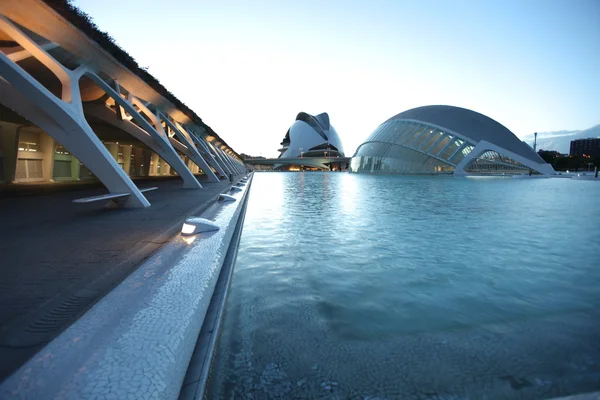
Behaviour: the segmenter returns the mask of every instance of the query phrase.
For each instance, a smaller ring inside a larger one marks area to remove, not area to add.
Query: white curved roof
[[[505,127],[496,121],[484,115],[471,110],[458,107],[443,105],[433,105],[415,108],[405,111],[387,120],[416,120],[421,122],[434,124],[448,129],[460,134],[477,142],[484,140],[511,151],[537,163],[543,163],[545,162],[530,146],[523,142]]]
[[[306,153],[321,146],[327,146],[331,145],[341,156],[345,156],[342,144],[338,134],[334,127],[330,124],[330,119],[327,113],[322,113],[314,116],[304,112],[299,112],[295,121],[290,128],[283,140],[280,158],[288,158],[299,157],[302,153]]]

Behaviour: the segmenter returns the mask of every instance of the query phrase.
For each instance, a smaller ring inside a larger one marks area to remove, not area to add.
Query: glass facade
[[[401,146],[383,142],[370,142],[361,146],[355,157],[351,159],[351,170],[355,172],[380,173],[386,174],[395,173],[450,173],[454,171],[454,166],[415,150]]]
[[[474,148],[474,146],[452,134],[426,124],[399,120],[390,120],[379,126],[371,135],[366,142],[359,147],[350,164],[350,171],[355,172],[399,174],[425,174],[452,173],[456,164]]]
[[[453,173],[456,166],[475,149],[475,142],[426,123],[397,119],[388,121],[379,126],[359,148],[350,163],[350,171],[354,172],[390,174],[438,174]],[[529,172],[529,168],[495,151],[486,151],[468,163],[463,171],[473,174],[517,174]]]
[[[474,159],[464,168],[466,172],[481,174],[503,174],[528,173],[529,168],[516,161],[513,160],[494,151],[487,151]]]

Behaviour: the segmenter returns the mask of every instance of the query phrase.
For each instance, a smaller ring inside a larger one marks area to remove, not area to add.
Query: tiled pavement
[[[107,193],[97,185],[44,185],[5,190],[0,186],[0,382],[91,307],[95,302],[126,277],[145,259],[178,232],[183,219],[207,206],[229,187],[230,182],[202,183],[205,188],[198,190],[181,189],[182,181],[176,178],[137,181],[139,187],[159,186],[158,190],[145,193],[152,206],[145,209],[107,209],[104,202],[73,204],[72,199]]]

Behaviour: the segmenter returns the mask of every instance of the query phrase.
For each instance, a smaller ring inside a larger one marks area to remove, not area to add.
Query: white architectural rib
[[[490,149],[491,150],[508,157],[520,163],[525,166],[542,174],[554,174],[555,172],[551,165],[546,163],[543,164],[535,162],[527,158],[517,154],[507,149],[481,139],[477,144],[473,150],[456,165],[454,173],[456,175],[469,175],[464,169],[469,163],[471,161]]]
[[[109,85],[94,73],[88,72],[85,75],[92,80],[111,97],[113,98],[117,105],[122,106],[125,111],[139,124],[141,128],[150,138],[150,140],[142,135],[135,135],[136,138],[141,141],[149,147],[155,152],[177,172],[182,179],[184,188],[201,188],[202,186],[177,154],[160,125],[155,115],[154,118],[160,127],[160,132],[155,129],[133,106],[135,103],[145,115],[146,114],[152,120],[152,114],[143,103],[131,96],[132,102],[126,100]],[[119,126],[135,125],[131,121],[125,120],[121,121],[117,118],[113,118],[110,122]],[[131,133],[133,129],[124,129]]]
[[[15,63],[26,59],[32,57],[32,55],[28,50],[24,49],[19,51],[18,51],[8,54],[7,57]],[[59,47],[59,45],[55,43],[51,42],[50,42],[42,44],[38,46],[45,51],[48,51]]]
[[[220,162],[212,153],[207,145],[202,138],[199,138],[195,135],[191,135],[192,139],[196,144],[200,146],[206,157],[210,165],[218,172],[220,176],[225,177],[228,175],[223,168]]]
[[[185,149],[180,151],[186,155],[202,169],[207,176],[209,182],[219,182],[218,178],[198,151],[193,142],[187,133],[187,132],[182,131],[163,114],[159,112],[158,115],[166,124],[169,127],[174,131],[176,136],[178,137],[185,147]],[[171,144],[173,145],[176,140],[171,137]]]
[[[62,83],[62,99],[59,99],[19,66],[2,53],[0,53],[0,86],[3,94],[1,101],[40,127],[69,150],[74,156],[81,160],[107,188],[112,193],[131,193],[125,205],[132,207],[148,207],[150,203],[121,168],[98,138],[83,116],[79,85],[79,80],[85,69],[79,68],[74,72],[69,71],[4,17],[0,15],[0,28],[38,60],[48,67]]]

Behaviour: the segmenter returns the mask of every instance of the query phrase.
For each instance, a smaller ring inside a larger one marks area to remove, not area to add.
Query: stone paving
[[[104,202],[72,204],[73,199],[106,193],[106,189],[94,184],[31,185],[20,187],[0,187],[0,382],[72,323],[104,295],[131,273],[149,256],[178,232],[182,221],[185,217],[206,207],[231,185],[227,180],[216,183],[202,182],[204,188],[200,190],[181,189],[182,180],[175,179],[145,179],[137,182],[139,187],[159,186],[158,190],[145,193],[152,206],[145,209],[107,209]]]

